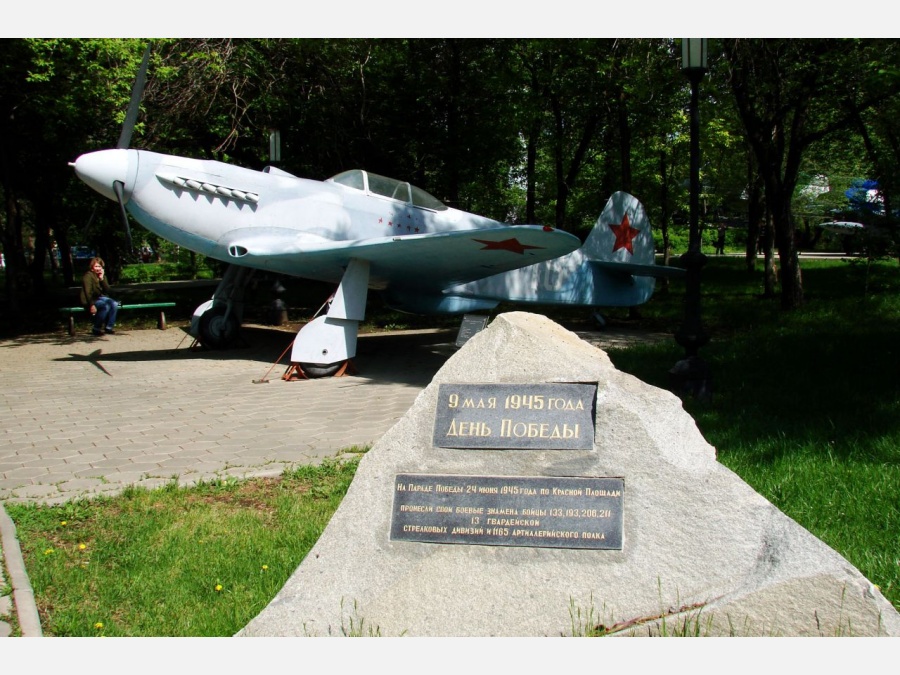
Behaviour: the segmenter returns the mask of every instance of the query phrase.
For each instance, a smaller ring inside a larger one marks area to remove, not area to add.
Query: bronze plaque
[[[439,385],[433,440],[434,446],[452,448],[554,450],[592,450],[594,438],[594,410],[597,385],[576,383],[516,384],[445,384]]]
[[[624,478],[474,476],[454,475],[398,474],[395,480],[390,539],[394,540],[454,544],[621,550],[623,546]]]

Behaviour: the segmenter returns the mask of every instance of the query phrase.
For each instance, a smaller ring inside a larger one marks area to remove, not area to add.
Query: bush
[[[210,263],[216,263],[216,261],[210,261],[198,255],[196,270],[188,262],[182,261],[168,263],[138,263],[124,266],[119,276],[119,283],[143,283],[159,281],[169,281],[199,279],[211,279],[216,277],[216,271],[210,267]]]

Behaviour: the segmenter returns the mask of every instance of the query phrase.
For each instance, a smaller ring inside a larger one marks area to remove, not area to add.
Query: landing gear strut
[[[226,349],[238,343],[243,312],[243,293],[255,270],[249,268],[232,265],[227,269],[210,300],[197,307],[193,314],[190,333],[200,344],[211,349]]]
[[[320,315],[301,328],[293,343],[290,368],[283,379],[295,379],[292,374],[299,374],[299,379],[326,377],[342,374],[353,367],[350,360],[355,356],[359,321],[364,320],[369,274],[369,261],[351,258],[325,315]],[[254,271],[249,268],[232,265],[227,270],[211,299],[197,308],[194,313],[190,333],[203,345],[216,350],[233,346],[238,339],[243,309],[243,292]]]
[[[364,319],[369,273],[369,261],[351,259],[326,315],[317,317],[299,331],[292,350],[291,359],[292,366],[298,366],[307,377],[325,377],[335,375],[355,355],[359,322]]]

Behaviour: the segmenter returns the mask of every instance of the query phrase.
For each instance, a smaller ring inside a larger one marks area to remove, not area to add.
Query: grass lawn
[[[761,274],[748,274],[738,258],[712,258],[704,271],[703,319],[712,339],[701,353],[711,366],[714,395],[710,402],[685,401],[685,406],[723,462],[775,505],[850,560],[900,609],[900,316],[900,267],[894,262],[803,261],[803,276],[808,302],[800,311],[782,312],[778,299],[763,299]],[[313,545],[349,485],[356,465],[352,461],[302,469],[277,480],[228,481],[189,488],[169,487],[154,491],[130,490],[118,497],[46,507],[11,504],[5,507],[16,524],[46,635],[232,635],[269,602]],[[615,366],[656,386],[668,387],[668,370],[683,355],[675,343],[610,351]],[[658,293],[641,311],[640,325],[654,330],[675,330],[683,314],[682,289],[673,283],[670,293]],[[550,314],[565,325],[583,321],[584,311]],[[611,312],[611,321],[626,321],[624,312]]]
[[[15,522],[45,636],[231,636],[247,623],[272,599],[316,541],[350,485],[358,459],[297,469],[277,479],[230,480],[183,488],[173,484],[157,490],[129,489],[119,496],[46,507],[12,504],[5,508]]]

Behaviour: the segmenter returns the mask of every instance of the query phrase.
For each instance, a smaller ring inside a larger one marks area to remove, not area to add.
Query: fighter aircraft
[[[448,207],[428,193],[408,183],[359,170],[346,171],[324,181],[303,179],[271,166],[260,172],[212,160],[200,160],[131,149],[111,149],[84,154],[73,163],[77,176],[99,193],[122,204],[127,213],[149,230],[185,248],[231,264],[212,297],[195,310],[190,331],[204,345],[214,348],[232,345],[242,320],[242,292],[253,270],[264,270],[339,284],[328,311],[300,329],[290,359],[312,373],[344,362],[354,356],[358,322],[363,320],[368,289],[378,290],[388,306],[402,311],[424,314],[454,314],[491,309],[502,301],[541,304],[573,304],[598,307],[638,305],[651,298],[655,277],[682,271],[654,265],[653,239],[644,209],[634,197],[620,191],[612,196],[583,247],[576,236],[547,226],[510,225]]]
[[[228,347],[235,342],[243,316],[242,292],[256,269],[339,284],[326,312],[304,326],[293,343],[291,359],[308,376],[331,375],[355,355],[358,325],[364,318],[368,290],[379,291],[387,305],[401,311],[425,314],[458,314],[494,308],[501,301],[540,304],[574,304],[592,307],[633,306],[647,301],[653,293],[655,277],[683,275],[683,269],[655,266],[651,227],[641,203],[623,191],[613,194],[584,245],[572,234],[542,225],[509,225],[447,206],[430,194],[408,183],[354,168],[322,181],[301,178],[271,166],[259,171],[211,160],[201,160],[128,148],[140,97],[137,83],[118,148],[83,154],[73,164],[77,176],[100,194],[119,203],[128,228],[128,214],[151,231],[177,245],[230,264],[211,299],[194,310],[190,333],[208,348]]]

